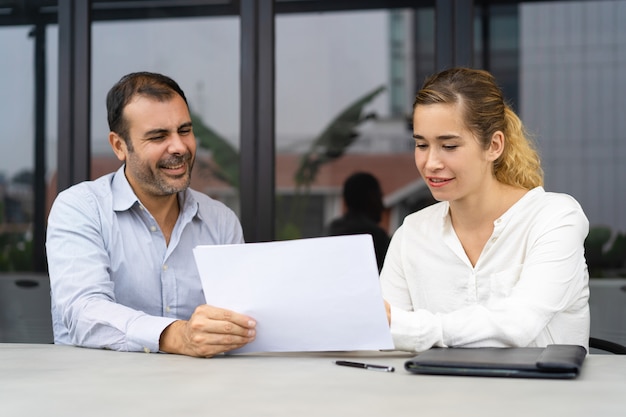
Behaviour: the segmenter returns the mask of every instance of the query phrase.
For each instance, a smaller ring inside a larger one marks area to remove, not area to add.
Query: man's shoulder
[[[222,202],[213,198],[206,194],[191,188],[186,189],[193,200],[198,204],[198,210],[200,213],[211,214],[219,213],[230,216],[230,215],[235,216],[234,211]]]
[[[111,184],[115,173],[110,173],[97,178],[98,179],[84,181],[71,186],[59,193],[57,199],[62,199],[83,198],[90,195],[97,198],[111,195]]]
[[[103,213],[113,212],[113,202],[111,184],[113,174],[109,174],[94,180],[84,181],[74,185],[60,192],[55,199],[51,208],[48,219],[48,226],[55,224],[71,224],[76,226],[82,222],[91,222],[98,218],[102,217]]]
[[[191,188],[188,188],[188,191],[191,195],[195,201],[202,205],[206,205],[214,207],[221,207],[228,208],[225,204],[213,198],[206,194]]]

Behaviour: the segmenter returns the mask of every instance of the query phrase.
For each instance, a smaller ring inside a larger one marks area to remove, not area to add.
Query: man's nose
[[[168,146],[168,150],[170,154],[183,154],[187,152],[187,146],[183,137],[178,133],[174,133],[170,138]]]

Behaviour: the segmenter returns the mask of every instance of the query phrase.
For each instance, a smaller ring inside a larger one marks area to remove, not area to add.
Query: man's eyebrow
[[[162,128],[156,128],[158,129],[153,129],[145,132],[144,135],[145,136],[150,136],[169,133],[169,130]]]
[[[168,129],[162,128],[157,128],[145,132],[143,136],[149,136],[167,134],[170,132]],[[191,122],[186,122],[180,125],[177,129],[177,131],[182,129],[191,128],[192,126],[192,122],[190,121]]]

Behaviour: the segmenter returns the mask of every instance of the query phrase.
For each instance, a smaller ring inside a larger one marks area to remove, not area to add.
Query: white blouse
[[[589,230],[589,223],[579,203],[569,195],[545,192],[541,186],[527,193],[494,223],[494,231],[473,268],[451,224],[448,202],[441,202],[409,215],[393,236],[381,274],[382,295],[391,304],[391,332],[397,349],[420,352],[432,347],[531,346],[544,346],[555,343],[588,346],[590,320],[588,302],[589,295],[587,266],[584,256],[584,242]]]

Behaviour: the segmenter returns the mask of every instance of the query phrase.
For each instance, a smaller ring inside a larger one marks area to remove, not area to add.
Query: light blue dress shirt
[[[176,319],[188,319],[197,306],[205,303],[201,282],[194,260],[192,250],[196,245],[243,243],[243,234],[238,218],[228,207],[202,193],[189,189],[178,194],[181,211],[168,245],[156,221],[138,200],[126,178],[123,165],[117,172],[76,185],[60,193],[54,203],[49,216],[46,245],[51,286],[52,317],[55,343],[127,351],[158,351],[160,333]]]

